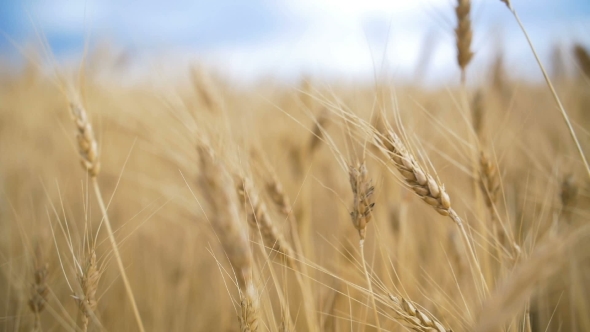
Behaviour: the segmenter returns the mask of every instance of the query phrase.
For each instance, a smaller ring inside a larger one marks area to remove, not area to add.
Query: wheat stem
[[[590,166],[585,156],[576,134],[573,127],[571,123],[568,115],[554,87],[545,69],[528,34],[515,9],[511,6],[510,1],[504,1],[513,15],[515,19],[520,27],[539,66],[542,72],[544,78],[548,86],[564,120],[568,128],[570,134],[573,140],[576,145],[578,151],[583,162],[587,173],[590,179]]]
[[[379,319],[378,310],[376,305],[375,296],[373,291],[372,284],[368,271],[364,253],[364,239],[359,240],[359,246],[361,257],[361,264],[362,262],[364,272],[368,287],[368,289],[373,308],[374,316],[376,324],[377,330],[381,331],[380,321]]]
[[[123,281],[127,295],[132,305],[133,313],[140,331],[145,332],[142,320],[134,297],[130,283],[127,277],[112,228],[102,196],[98,182],[96,177],[92,177],[92,183],[97,200],[104,220],[108,235],[118,267],[121,273],[121,277]]]

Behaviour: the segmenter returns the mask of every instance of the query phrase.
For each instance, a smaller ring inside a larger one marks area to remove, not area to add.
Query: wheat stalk
[[[232,179],[225,167],[215,156],[212,149],[204,145],[197,145],[201,171],[198,179],[198,183],[210,208],[211,213],[208,214],[208,218],[218,238],[235,273],[240,294],[240,301],[241,309],[238,317],[242,331],[257,331],[259,322],[259,302],[256,288],[253,279],[253,259],[247,235],[247,230],[242,227]]]
[[[349,180],[353,194],[353,206],[350,215],[354,226],[357,230],[360,236],[359,247],[361,255],[361,261],[367,283],[372,304],[374,310],[375,320],[378,331],[381,330],[377,308],[374,295],[372,288],[372,283],[368,272],[364,255],[364,245],[366,234],[366,227],[372,218],[372,211],[375,204],[373,201],[374,186],[372,185],[372,181],[368,176],[368,172],[364,162],[357,162],[356,166],[349,165]]]
[[[473,263],[477,267],[483,289],[487,292],[488,288],[479,263],[476,257],[475,250],[468,235],[462,220],[456,212],[451,207],[451,201],[450,196],[446,193],[445,186],[437,182],[434,177],[424,170],[418,163],[411,153],[407,149],[399,137],[390,128],[387,134],[384,138],[377,136],[375,138],[381,149],[393,162],[406,183],[414,192],[419,197],[441,215],[447,216],[456,223],[461,231],[463,239],[469,249]]]
[[[590,167],[570,120],[566,110],[561,101],[545,69],[528,34],[516,11],[512,6],[509,0],[500,0],[505,3],[517,22],[526,39],[545,80],[547,85],[550,90],[555,102],[556,103],[564,121],[565,122],[571,137],[575,144],[588,176],[590,179]]]
[[[76,98],[72,98],[69,105],[72,118],[76,126],[78,132],[77,137],[79,152],[83,166],[90,176],[94,190],[103,218],[116,261],[126,290],[127,295],[131,303],[136,321],[141,332],[145,331],[133,293],[128,279],[125,270],[118,248],[112,228],[102,196],[97,179],[100,167],[98,148],[98,144],[94,136],[91,124],[88,118],[86,111],[81,104]]]

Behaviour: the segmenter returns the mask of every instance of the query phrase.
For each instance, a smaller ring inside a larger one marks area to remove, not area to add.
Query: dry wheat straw
[[[41,326],[40,315],[46,306],[49,289],[47,285],[48,271],[48,264],[44,261],[42,252],[40,247],[38,244],[35,249],[35,258],[34,281],[31,285],[30,291],[30,295],[28,303],[30,309],[34,315],[33,331],[41,331]]]
[[[546,280],[559,270],[565,261],[566,247],[571,241],[566,239],[566,236],[558,239],[548,240],[536,247],[530,257],[519,264],[510,275],[505,278],[490,297],[486,301],[481,308],[479,320],[471,331],[478,332],[488,332],[497,331],[512,317],[525,308],[529,299],[540,282]]]
[[[198,178],[198,183],[204,197],[210,208],[210,212],[207,216],[236,275],[240,296],[241,311],[238,317],[242,332],[251,331],[257,331],[259,323],[259,303],[256,286],[253,281],[253,259],[246,230],[240,222],[240,216],[233,181],[225,167],[214,155],[212,149],[200,144],[197,148],[200,161],[200,174]]]
[[[97,176],[100,170],[100,166],[98,150],[98,144],[94,136],[91,124],[88,118],[86,111],[76,97],[71,99],[69,104],[72,117],[78,131],[77,138],[79,150],[83,167],[91,177],[93,187],[103,218],[116,261],[124,283],[127,295],[131,303],[136,321],[141,332],[145,331],[137,305],[128,279],[125,270],[118,248],[107,211],[106,207],[102,198],[102,194],[97,180]]]
[[[281,253],[287,263],[293,270],[298,271],[296,278],[301,290],[306,303],[304,309],[306,312],[306,321],[310,331],[317,330],[313,319],[314,315],[314,305],[312,293],[308,284],[305,284],[300,273],[308,274],[304,263],[298,264],[295,258],[295,252],[283,235],[275,226],[270,217],[266,205],[260,198],[251,180],[243,177],[239,182],[238,193],[243,201],[245,201],[248,216],[247,218],[250,225],[255,231],[260,233],[266,243],[274,250]]]
[[[546,83],[556,103],[564,121],[565,122],[571,137],[575,144],[588,176],[590,179],[590,165],[587,160],[573,127],[569,118],[569,116],[558,95],[542,63],[530,38],[526,30],[515,9],[511,5],[510,0],[502,0],[507,6],[510,11],[517,22],[526,39],[529,46],[542,73]]]

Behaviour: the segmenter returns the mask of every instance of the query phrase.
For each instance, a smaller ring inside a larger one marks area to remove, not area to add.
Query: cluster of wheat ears
[[[457,0],[455,34],[460,84],[445,90],[427,90],[410,85],[393,86],[385,78],[370,86],[331,84],[305,78],[296,89],[264,82],[254,87],[235,87],[194,67],[189,85],[164,82],[161,87],[122,86],[95,75],[108,65],[88,55],[75,80],[56,70],[49,76],[31,64],[20,75],[2,80],[0,91],[0,325],[4,331],[415,331],[590,331],[590,281],[589,228],[590,168],[584,154],[590,144],[590,56],[581,44],[573,48],[575,75],[565,74],[562,50],[556,49],[549,76],[510,1],[497,1],[518,23],[547,84],[523,83],[508,75],[500,54],[482,84],[471,83],[467,70],[475,54],[472,50],[471,0]],[[77,153],[83,172],[73,159]]]

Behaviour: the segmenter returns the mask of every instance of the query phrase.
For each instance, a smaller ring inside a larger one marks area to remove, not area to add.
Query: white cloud
[[[79,2],[62,0],[32,2],[32,17],[47,35],[83,35],[91,30],[96,39],[113,37],[124,46],[134,45],[145,52],[168,52],[181,59],[198,58],[234,76],[247,79],[270,75],[295,78],[298,74],[337,74],[347,76],[372,76],[376,66],[380,71],[382,62],[387,72],[401,78],[414,76],[416,65],[423,55],[424,41],[428,34],[434,33],[436,40],[430,40],[432,49],[430,78],[435,80],[456,75],[453,28],[454,19],[453,0],[257,0],[238,6],[230,0],[221,0],[216,2],[183,0],[166,3],[155,1],[142,1],[88,0]],[[484,67],[491,57],[497,42],[503,44],[508,58],[519,62],[515,69],[529,75],[537,75],[525,41],[509,13],[499,0],[480,0],[473,3],[473,20],[475,27],[473,48],[477,51],[474,66]],[[590,23],[585,17],[567,20],[567,16],[553,15],[563,8],[552,0],[514,2],[540,50],[548,50],[553,39],[576,38],[588,40],[587,30]]]

